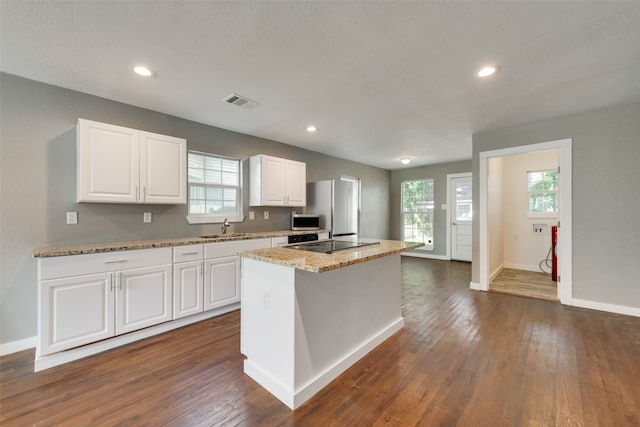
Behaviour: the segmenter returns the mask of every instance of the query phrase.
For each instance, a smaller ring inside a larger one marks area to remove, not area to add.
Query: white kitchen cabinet
[[[79,346],[114,336],[115,332],[114,309],[114,300],[110,273],[95,274],[40,281],[39,291],[38,354],[48,354]]]
[[[38,259],[38,332],[37,355],[41,356],[76,347],[171,320],[172,314],[172,270],[171,247],[45,258]]]
[[[302,207],[306,205],[306,163],[264,155],[250,156],[250,206],[281,206]]]
[[[172,264],[166,265],[119,271],[115,273],[117,290],[116,319],[116,335],[123,334],[167,321],[172,320]]]
[[[241,251],[271,247],[271,238],[256,239],[221,242],[205,244],[204,253],[205,260],[204,301],[204,311],[240,302],[241,296],[240,292],[241,276],[241,260],[237,253]]]
[[[204,308],[203,299],[204,292],[203,281],[203,245],[191,245],[187,246],[174,247],[173,294],[173,320],[202,312]]]
[[[77,135],[77,202],[172,204],[186,204],[186,139],[177,138],[78,118]]]

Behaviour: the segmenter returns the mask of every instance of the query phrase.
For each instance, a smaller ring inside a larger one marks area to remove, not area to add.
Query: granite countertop
[[[219,234],[214,234],[192,237],[182,237],[158,239],[111,242],[76,244],[55,245],[39,246],[35,247],[32,253],[33,257],[50,257],[99,253],[152,248],[180,246],[186,245],[255,239],[287,236],[299,234],[319,233],[326,232],[328,230],[306,231],[277,230],[279,231],[239,233],[231,232],[225,235]]]
[[[327,254],[294,249],[283,247],[250,250],[238,253],[241,256],[247,258],[285,266],[307,271],[319,273],[340,268],[378,258],[418,248],[425,245],[421,243],[371,239],[356,239],[359,241],[379,244]],[[338,238],[335,240],[348,240],[350,239]]]

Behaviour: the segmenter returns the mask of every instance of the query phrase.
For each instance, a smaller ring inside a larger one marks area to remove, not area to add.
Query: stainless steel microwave
[[[291,219],[291,230],[320,230],[320,219],[318,214],[301,214],[293,213]]]

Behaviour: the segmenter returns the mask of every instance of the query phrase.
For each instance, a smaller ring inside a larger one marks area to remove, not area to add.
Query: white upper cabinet
[[[77,202],[171,204],[186,204],[186,140],[83,119],[79,119],[77,129]]]
[[[306,163],[264,155],[258,155],[250,157],[250,206],[306,206]]]

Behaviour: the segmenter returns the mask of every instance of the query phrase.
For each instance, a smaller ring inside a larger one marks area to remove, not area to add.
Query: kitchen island
[[[328,254],[285,248],[258,249],[239,253],[242,258],[241,337],[241,351],[247,358],[244,363],[244,372],[292,409],[297,408],[369,352],[404,326],[401,310],[401,276],[400,253],[424,245],[420,243],[359,239],[374,245]]]

